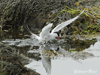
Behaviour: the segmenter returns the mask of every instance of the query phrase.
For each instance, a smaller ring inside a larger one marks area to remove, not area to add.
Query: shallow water
[[[58,42],[55,42],[55,41],[48,44],[42,45],[36,40],[31,39],[29,34],[20,34],[20,35],[16,37],[12,37],[15,35],[10,35],[9,33],[9,36],[1,40],[1,42],[6,43],[4,44],[10,45],[16,47],[19,51],[19,52],[23,54],[31,60],[29,64],[25,65],[27,67],[33,70],[34,70],[42,75],[75,75],[100,75],[100,44],[99,37],[95,37],[98,39],[85,39],[87,40],[73,39],[74,38],[70,39],[71,38],[56,40]]]
[[[54,59],[49,60],[50,63],[51,61],[51,65],[50,65],[47,67],[51,66],[51,75],[68,75],[66,74],[71,75],[75,75],[73,74],[78,75],[100,75],[100,45],[99,47],[100,43],[98,40],[94,45],[92,45],[87,49],[86,49],[81,52],[86,52],[91,53],[95,56],[94,57],[90,57],[90,58],[87,57],[86,59],[82,60],[81,59],[75,60],[71,57],[69,56],[59,56],[52,58]],[[42,60],[38,61],[32,60],[32,62],[30,64],[26,65],[25,66],[32,69],[37,71],[38,72],[42,75],[47,75],[47,74],[44,67],[43,66]],[[49,62],[45,61],[45,64]]]

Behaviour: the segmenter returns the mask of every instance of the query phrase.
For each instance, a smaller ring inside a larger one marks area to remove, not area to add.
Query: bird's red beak
[[[60,39],[60,37],[57,37],[57,39]]]

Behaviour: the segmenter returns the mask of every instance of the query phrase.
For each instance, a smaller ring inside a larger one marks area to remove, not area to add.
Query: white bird
[[[37,39],[38,41],[40,41],[40,42],[48,42],[48,41],[51,41],[58,37],[59,40],[58,34],[57,33],[60,30],[66,26],[72,23],[72,22],[74,22],[76,19],[78,19],[80,15],[84,12],[84,10],[79,15],[67,21],[63,22],[61,24],[59,24],[51,31],[52,25],[53,25],[53,23],[50,23],[42,29],[41,33],[39,34],[39,36],[38,36],[30,31],[30,32],[32,34],[32,38]],[[51,32],[50,31],[51,31]]]

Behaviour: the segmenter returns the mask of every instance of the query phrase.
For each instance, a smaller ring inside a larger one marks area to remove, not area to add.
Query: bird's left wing
[[[85,11],[83,10],[79,15],[69,20],[62,23],[58,25],[53,29],[51,33],[57,32],[63,28],[77,19],[78,19],[78,17]]]
[[[40,40],[39,39],[41,38],[35,34],[31,32],[27,24],[27,28],[30,33],[32,37],[32,38]]]
[[[52,25],[53,25],[53,23],[49,23],[48,25],[43,28],[40,34],[40,38],[41,36],[42,38],[50,33]]]
[[[46,56],[42,56],[42,63],[48,75],[52,74],[51,73],[51,58]]]

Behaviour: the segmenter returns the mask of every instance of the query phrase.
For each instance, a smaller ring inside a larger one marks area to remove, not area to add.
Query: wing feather
[[[66,26],[70,24],[74,21],[79,18],[79,16],[85,11],[83,10],[79,15],[69,20],[62,23],[58,25],[53,29],[51,33],[57,32]]]
[[[42,56],[42,63],[48,75],[52,74],[51,73],[51,58],[46,56]]]
[[[54,23],[49,23],[48,25],[43,28],[41,34],[40,32],[40,37],[42,37],[42,38],[49,34],[51,30],[51,28],[53,24]]]
[[[39,39],[41,38],[35,34],[31,32],[27,24],[27,28],[30,33],[32,38],[40,40]]]

